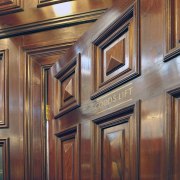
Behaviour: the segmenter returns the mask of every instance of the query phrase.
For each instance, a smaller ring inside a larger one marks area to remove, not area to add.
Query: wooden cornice
[[[76,25],[80,24],[93,22],[97,20],[106,10],[107,9],[99,9],[97,10],[96,10],[79,14],[76,14],[68,16],[55,18],[50,19],[42,21],[35,22],[12,27],[4,28],[0,30],[0,38],[7,38],[15,36],[28,34],[48,30],[52,28],[61,28]]]

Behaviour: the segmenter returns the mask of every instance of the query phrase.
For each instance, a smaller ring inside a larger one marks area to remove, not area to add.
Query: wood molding
[[[2,138],[4,139],[0,139],[0,146],[2,149],[2,153],[3,169],[3,179],[7,179],[8,180],[10,178],[9,163],[9,138]]]
[[[55,4],[62,3],[70,1],[73,1],[71,0],[39,0],[38,4],[37,8],[38,6],[38,8],[47,6]]]
[[[20,12],[18,11],[23,11],[23,2],[24,4],[23,0],[6,0],[1,3],[0,4],[0,15],[6,15],[11,13]]]
[[[56,119],[69,112],[79,107],[80,107],[80,95],[81,97],[80,90],[80,82],[81,70],[80,72],[81,64],[81,55],[79,54],[71,60],[66,66],[62,68],[60,72],[55,76],[58,80],[59,92],[56,92],[56,94],[60,94],[59,98],[60,103],[60,107],[59,112],[54,118]]]
[[[43,81],[44,75],[43,73],[45,65],[49,67],[53,65],[51,64],[46,64],[46,62],[40,62],[39,63],[38,58],[42,57],[45,58],[54,55],[60,55],[64,54],[67,50],[67,49],[71,47],[74,42],[69,42],[67,43],[51,45],[46,45],[42,47],[36,47],[32,46],[28,47],[23,47],[24,53],[26,58],[25,65],[25,69],[24,88],[24,92],[25,96],[24,101],[24,109],[26,110],[24,114],[24,136],[25,142],[24,140],[25,147],[27,154],[25,154],[26,158],[25,159],[25,167],[26,173],[25,171],[26,178],[33,178],[33,170],[34,166],[33,161],[33,143],[38,137],[33,137],[33,133],[35,133],[35,131],[32,127],[36,126],[36,121],[33,121],[32,115],[33,110],[34,107],[32,103],[33,95],[33,89],[32,91],[33,83],[33,77],[33,73],[32,72],[33,68],[31,64],[32,60],[37,61],[37,64],[39,64],[39,69],[37,70],[41,71],[41,81],[39,86],[41,86],[41,102],[40,108],[41,116],[41,133],[42,133],[41,139],[41,144],[42,150],[41,148],[42,159],[43,157],[42,163],[46,163],[46,159],[45,155],[46,151],[45,141],[42,137],[46,137],[44,135],[44,126],[45,128],[44,121],[44,102],[42,96],[43,98]],[[46,174],[45,168],[45,164],[43,164],[42,172],[42,177],[45,178]]]
[[[123,139],[126,138],[126,140],[130,142],[128,144],[126,141],[126,145],[121,145],[126,149],[126,156],[121,155],[126,158],[120,163],[122,167],[118,170],[122,171],[121,175],[122,179],[125,176],[130,178],[128,179],[139,179],[139,144],[140,132],[139,134],[140,128],[140,103],[139,101],[135,104],[133,104],[118,111],[104,116],[97,119],[93,120],[94,124],[95,139],[94,140],[95,146],[94,144],[95,157],[94,161],[97,177],[96,179],[101,179],[108,174],[112,174],[111,169],[106,169],[106,164],[113,163],[111,162],[106,162],[111,160],[106,156],[108,156],[116,159],[116,161],[120,161],[120,158],[116,157],[117,153],[115,152],[115,148],[117,151],[117,147],[113,147],[113,143],[111,143],[106,147],[105,148],[107,141],[107,136],[111,135],[112,134],[114,138],[116,134],[121,133],[122,141],[123,144]],[[126,161],[131,163],[127,166],[129,167],[126,166],[126,170],[122,170],[125,165]],[[114,153],[112,154],[108,154],[108,152],[111,153],[110,148]],[[122,153],[125,153],[125,151],[122,150]],[[110,147],[109,151],[106,149]],[[121,150],[122,146],[121,148],[119,144],[119,147]],[[117,136],[119,137],[121,135],[120,134]],[[111,179],[111,177],[107,178]],[[120,178],[119,175],[118,178]]]
[[[166,95],[166,113],[167,111],[166,118],[166,123],[165,127],[166,127],[165,131],[166,143],[166,158],[167,156],[166,163],[166,177],[169,179],[175,179],[180,176],[180,173],[178,168],[180,167],[180,162],[179,153],[180,149],[179,145],[180,139],[180,124],[179,120],[180,114],[179,110],[180,108],[180,87],[176,88],[167,92]]]
[[[165,42],[166,46],[165,51],[164,62],[166,62],[173,59],[174,58],[180,55],[180,35],[179,37],[180,32],[179,28],[180,24],[179,17],[179,11],[178,6],[180,6],[180,2],[177,0],[166,0],[165,17],[165,34],[166,40]]]
[[[68,16],[55,18],[37,22],[21,25],[12,27],[4,28],[0,30],[0,38],[7,38],[15,36],[33,33],[41,31],[49,30],[50,29],[67,27],[80,24],[93,22],[97,20],[106,10],[107,9],[97,9],[99,10],[94,10],[92,11],[79,14],[76,14]]]
[[[78,125],[71,127],[55,134],[57,136],[56,147],[56,165],[57,169],[56,174],[56,179],[79,179],[80,169],[80,136],[81,128],[79,123]],[[71,154],[68,154],[68,159],[65,158],[67,157],[66,154],[70,151]],[[72,161],[71,161],[69,157],[72,157]]]
[[[93,69],[94,79],[94,83],[93,94],[91,95],[91,99],[94,99],[106,93],[122,84],[123,84],[135,78],[140,75],[140,71],[139,48],[140,44],[139,39],[139,22],[138,11],[139,7],[138,3],[134,3],[124,14],[114,22],[104,31],[101,34],[93,43],[92,47],[93,51],[93,57],[94,65]],[[109,59],[110,56],[110,61]]]
[[[1,106],[0,109],[0,128],[8,128],[9,120],[8,114],[9,110],[8,100],[9,94],[9,84],[8,86],[9,80],[9,69],[8,50],[0,50],[0,69],[2,73],[1,75],[0,82],[0,93],[2,100]]]

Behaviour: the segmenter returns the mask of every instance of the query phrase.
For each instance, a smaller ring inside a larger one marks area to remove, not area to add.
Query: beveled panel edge
[[[72,1],[74,0],[48,0],[50,1],[43,0],[39,0],[38,3],[37,7],[39,8],[52,5],[60,3],[62,3]]]
[[[0,49],[0,55],[4,61],[4,76],[5,74],[4,81],[4,120],[0,121],[3,123],[0,123],[0,128],[8,128],[9,126],[9,113],[8,115],[9,109],[9,102],[8,104],[9,100],[9,50],[7,49]]]
[[[140,7],[140,3],[139,1],[135,1],[125,12],[122,16],[115,21],[111,23],[107,29],[101,33],[101,34],[97,39],[92,42],[93,60],[94,62],[95,56],[94,48],[99,44],[111,33],[115,31],[122,25],[122,29],[119,31],[121,32],[125,31],[126,27],[127,26],[124,26],[129,19],[134,18],[135,20],[134,31],[135,29],[135,36],[134,40],[135,40],[134,44],[136,45],[136,52],[135,50],[136,55],[135,64],[136,62],[134,69],[133,69],[129,72],[130,71],[126,72],[129,73],[126,77],[121,80],[119,80],[111,85],[100,90],[97,89],[97,84],[95,75],[96,73],[95,68],[95,64],[93,61],[93,74],[94,78],[92,94],[90,98],[92,100],[93,100],[108,92],[125,83],[130,81],[139,76],[140,76],[141,72],[140,64],[140,17],[138,12],[139,12]],[[116,36],[120,33],[116,33],[115,36]]]
[[[54,116],[54,119],[57,119],[62,116],[69,112],[74,110],[81,106],[81,76],[81,55],[79,52],[71,61],[62,68],[60,72],[55,75],[55,78],[60,81],[59,84],[61,86],[61,82],[62,78],[64,81],[64,77],[65,77],[71,72],[73,68],[74,69],[75,75],[76,81],[77,79],[77,84],[76,84],[77,89],[75,89],[75,101],[71,103],[67,106],[64,107],[60,105],[60,110],[58,114]],[[61,89],[60,87],[60,89],[61,92]],[[60,100],[61,102],[61,99]]]
[[[24,1],[23,3],[24,0],[16,0],[15,2],[13,1],[8,1],[10,2],[2,6],[1,4],[0,9],[0,16],[3,15],[5,15],[18,12],[23,11],[23,5]]]
[[[9,159],[10,159],[9,154],[10,148],[9,150],[10,139],[8,138],[0,138],[0,146],[2,146],[3,150],[3,164],[4,178],[2,179],[6,179],[8,180],[10,177],[10,175],[9,162],[10,164]]]
[[[69,27],[75,25],[83,24],[88,23],[94,22],[108,9],[99,9],[95,10],[83,13],[71,15],[63,17],[54,18],[46,20],[21,25],[17,26],[0,29],[0,38],[7,38],[22,35],[34,33],[47,30],[58,28]]]

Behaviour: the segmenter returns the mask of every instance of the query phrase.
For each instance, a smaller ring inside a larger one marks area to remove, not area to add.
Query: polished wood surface
[[[70,1],[61,3],[57,0],[39,1],[19,0],[15,1],[3,0],[0,4],[0,37],[5,39],[0,39],[0,146],[3,150],[2,156],[3,160],[3,171],[4,179],[20,180],[25,179],[55,179],[59,180],[70,179],[96,180],[103,179],[118,179],[167,180],[171,179],[178,180],[180,176],[179,142],[180,126],[179,120],[180,102],[180,86],[179,27],[179,0],[131,0],[123,1],[119,0],[113,1]],[[104,14],[105,9],[109,7],[113,6]],[[61,11],[64,7],[65,11]]]

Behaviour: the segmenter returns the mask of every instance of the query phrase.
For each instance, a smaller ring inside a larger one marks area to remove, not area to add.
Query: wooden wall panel
[[[166,17],[165,19],[166,29],[166,49],[165,54],[164,61],[168,61],[172,59],[180,54],[180,32],[179,28],[180,24],[180,11],[179,13],[180,4],[179,0],[166,0],[166,9],[165,13]]]
[[[110,26],[102,33],[100,35],[93,43],[93,50],[94,70],[93,72],[94,76],[94,84],[93,95],[90,97],[93,99],[103,94],[124,83],[131,80],[136,77],[140,74],[139,59],[139,37],[138,33],[139,29],[139,25],[137,12],[138,12],[136,3],[128,9],[119,19],[114,22],[112,22]]]
[[[175,89],[168,92],[167,95],[167,110],[166,108],[167,114],[166,134],[167,142],[166,146],[167,150],[167,158],[168,156],[167,163],[167,176],[169,179],[178,180],[180,176],[179,167],[180,169],[180,159],[179,155],[180,149],[180,88],[175,88]]]
[[[139,103],[137,103],[136,106],[130,106],[126,108],[122,109],[118,111],[95,120],[94,121],[96,125],[95,128],[96,128],[95,132],[97,133],[95,148],[96,149],[95,154],[96,173],[97,175],[96,179],[103,179],[107,180],[112,179],[139,179],[139,171],[138,167],[139,161],[139,112]]]
[[[57,138],[57,143],[56,154],[57,152],[56,167],[57,175],[56,179],[60,179],[67,180],[71,179],[78,180],[79,178],[79,165],[80,155],[79,151],[80,147],[80,126],[78,125],[79,126],[72,127],[65,130],[61,132],[56,134]]]
[[[7,14],[16,12],[24,10],[23,9],[23,0],[2,0],[4,1],[0,2],[0,15],[5,15]]]
[[[6,139],[0,139],[0,153],[1,151],[0,156],[1,156],[0,159],[1,163],[0,161],[0,179],[9,179],[10,175],[9,166],[9,140],[8,138]]]
[[[0,50],[0,100],[1,104],[0,109],[0,128],[3,128],[8,127],[8,95],[9,97],[8,91],[9,93],[8,89],[9,85],[8,87],[9,80],[8,82],[9,73],[8,68],[9,70],[8,54],[8,50]]]
[[[55,120],[56,119],[68,112],[71,111],[80,106],[80,77],[81,73],[80,68],[81,64],[80,63],[80,59],[81,57],[79,53],[78,55],[71,60],[66,66],[62,68],[60,72],[56,75],[56,77],[59,81],[59,86],[56,98],[60,93],[59,102],[60,100],[60,104],[59,113],[55,116]]]

